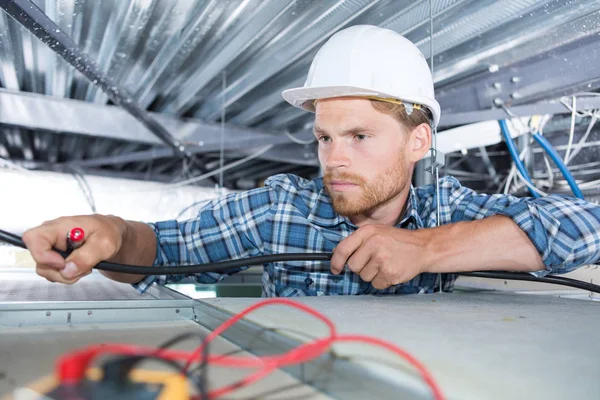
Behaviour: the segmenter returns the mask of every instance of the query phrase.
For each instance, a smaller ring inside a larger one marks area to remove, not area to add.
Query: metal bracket
[[[435,174],[435,169],[445,166],[445,154],[441,151],[431,148],[429,157],[426,157],[423,159],[424,163],[424,170],[432,174]]]

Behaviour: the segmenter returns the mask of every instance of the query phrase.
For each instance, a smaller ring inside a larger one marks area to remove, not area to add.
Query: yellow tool
[[[102,380],[102,370],[98,368],[89,368],[86,373],[86,378],[79,383],[70,386],[60,385],[55,375],[47,376],[33,382],[26,387],[15,390],[12,395],[2,398],[2,400],[64,400],[76,398],[80,400],[87,400],[103,398],[114,400],[133,400],[137,399],[152,400],[190,400],[188,383],[185,377],[178,373],[137,369],[131,370],[127,384],[119,384]]]

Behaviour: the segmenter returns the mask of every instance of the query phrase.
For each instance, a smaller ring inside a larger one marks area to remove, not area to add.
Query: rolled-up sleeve
[[[271,188],[265,187],[240,193],[236,193],[211,201],[200,210],[196,218],[184,221],[171,220],[149,223],[156,235],[157,241],[156,256],[153,266],[167,266],[211,263],[231,259],[262,255],[264,239],[270,237],[271,223],[272,219],[270,213],[276,201],[276,196]],[[161,284],[176,282],[182,279],[187,275],[149,275],[133,286],[142,294],[154,283]],[[249,267],[240,267],[221,273],[203,273],[190,276],[200,283],[214,283],[227,276],[245,269]]]
[[[559,195],[551,195],[536,199],[532,198],[519,198],[509,195],[483,195],[464,187],[454,178],[449,177],[444,179],[441,192],[446,194],[448,201],[447,206],[452,222],[475,220],[495,215],[503,215],[512,219],[527,235],[538,251],[547,269],[532,274],[542,276],[551,273],[557,274],[569,272],[580,266],[597,263],[600,259],[600,206],[580,199]]]

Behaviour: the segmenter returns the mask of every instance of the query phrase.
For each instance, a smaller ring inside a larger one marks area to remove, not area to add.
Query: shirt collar
[[[411,184],[407,201],[407,207],[405,212],[401,220],[396,226],[399,227],[406,227],[409,223],[412,218],[414,224],[419,228],[424,226],[423,222],[418,212],[418,204],[414,186]]]

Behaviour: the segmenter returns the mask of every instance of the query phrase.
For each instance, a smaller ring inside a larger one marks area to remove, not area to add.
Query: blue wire
[[[510,154],[518,170],[528,183],[532,184],[532,182],[527,171],[526,170],[524,165],[520,159],[518,152],[510,134],[505,120],[500,120],[499,122],[502,134],[507,145]],[[541,196],[536,192],[528,186],[528,189],[533,197],[538,198]]]
[[[585,199],[575,180],[565,164],[556,151],[546,138],[536,133],[533,137],[552,159],[561,172],[563,176],[567,181],[574,195],[581,199]]]

